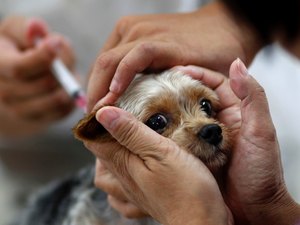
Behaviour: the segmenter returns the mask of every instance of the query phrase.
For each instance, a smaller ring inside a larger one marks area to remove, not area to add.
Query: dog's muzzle
[[[223,138],[222,134],[222,130],[220,126],[216,124],[210,124],[203,126],[197,135],[199,139],[201,139],[212,145],[216,146],[219,145]]]

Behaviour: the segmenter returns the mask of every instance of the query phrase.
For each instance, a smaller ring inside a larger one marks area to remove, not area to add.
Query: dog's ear
[[[102,141],[112,139],[111,135],[110,135],[104,127],[96,120],[95,116],[96,112],[93,112],[81,119],[73,129],[74,136],[78,139],[82,141],[89,140],[98,140]]]

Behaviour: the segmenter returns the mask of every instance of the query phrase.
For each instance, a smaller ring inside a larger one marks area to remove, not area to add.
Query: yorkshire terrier
[[[223,124],[216,120],[216,115],[219,105],[218,97],[215,92],[198,81],[178,71],[169,70],[160,74],[144,75],[138,75],[125,92],[116,103],[117,106],[131,113],[138,119],[158,133],[173,140],[184,150],[193,154],[205,163],[211,171],[218,179],[229,158],[231,145],[230,131]],[[44,189],[31,203],[20,225],[145,225],[155,225],[160,224],[151,218],[139,219],[127,219],[111,208],[106,199],[107,195],[93,186],[94,176],[94,169],[90,167],[83,170],[78,174],[62,181],[58,181]],[[95,119],[95,113],[91,113],[81,120],[74,129],[75,136],[80,140],[95,140],[99,142],[110,142],[114,140]]]

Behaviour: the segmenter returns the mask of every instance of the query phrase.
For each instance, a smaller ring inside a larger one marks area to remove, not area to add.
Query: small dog
[[[197,81],[179,71],[170,70],[156,75],[138,75],[126,91],[117,102],[117,106],[131,113],[137,118],[158,133],[173,140],[183,149],[193,154],[205,163],[216,177],[220,174],[230,155],[231,141],[229,129],[215,119],[216,111],[218,107],[218,98],[215,92]],[[23,225],[120,225],[154,225],[159,223],[150,218],[142,219],[126,219],[111,208],[106,199],[106,194],[93,186],[94,172],[92,166],[80,172],[77,176],[73,176],[68,179],[54,183],[41,192],[31,204],[23,219]],[[95,113],[92,113],[79,122],[74,129],[75,136],[80,140],[96,140],[100,142],[115,141],[95,119]]]

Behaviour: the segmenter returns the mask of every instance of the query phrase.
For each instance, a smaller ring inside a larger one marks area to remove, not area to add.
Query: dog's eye
[[[212,116],[212,111],[213,113],[211,102],[207,99],[202,99],[200,102],[201,109],[209,116]]]
[[[162,114],[155,114],[149,118],[146,122],[145,124],[149,127],[155,131],[159,133],[162,133],[164,129],[167,125],[168,121],[166,117]]]

